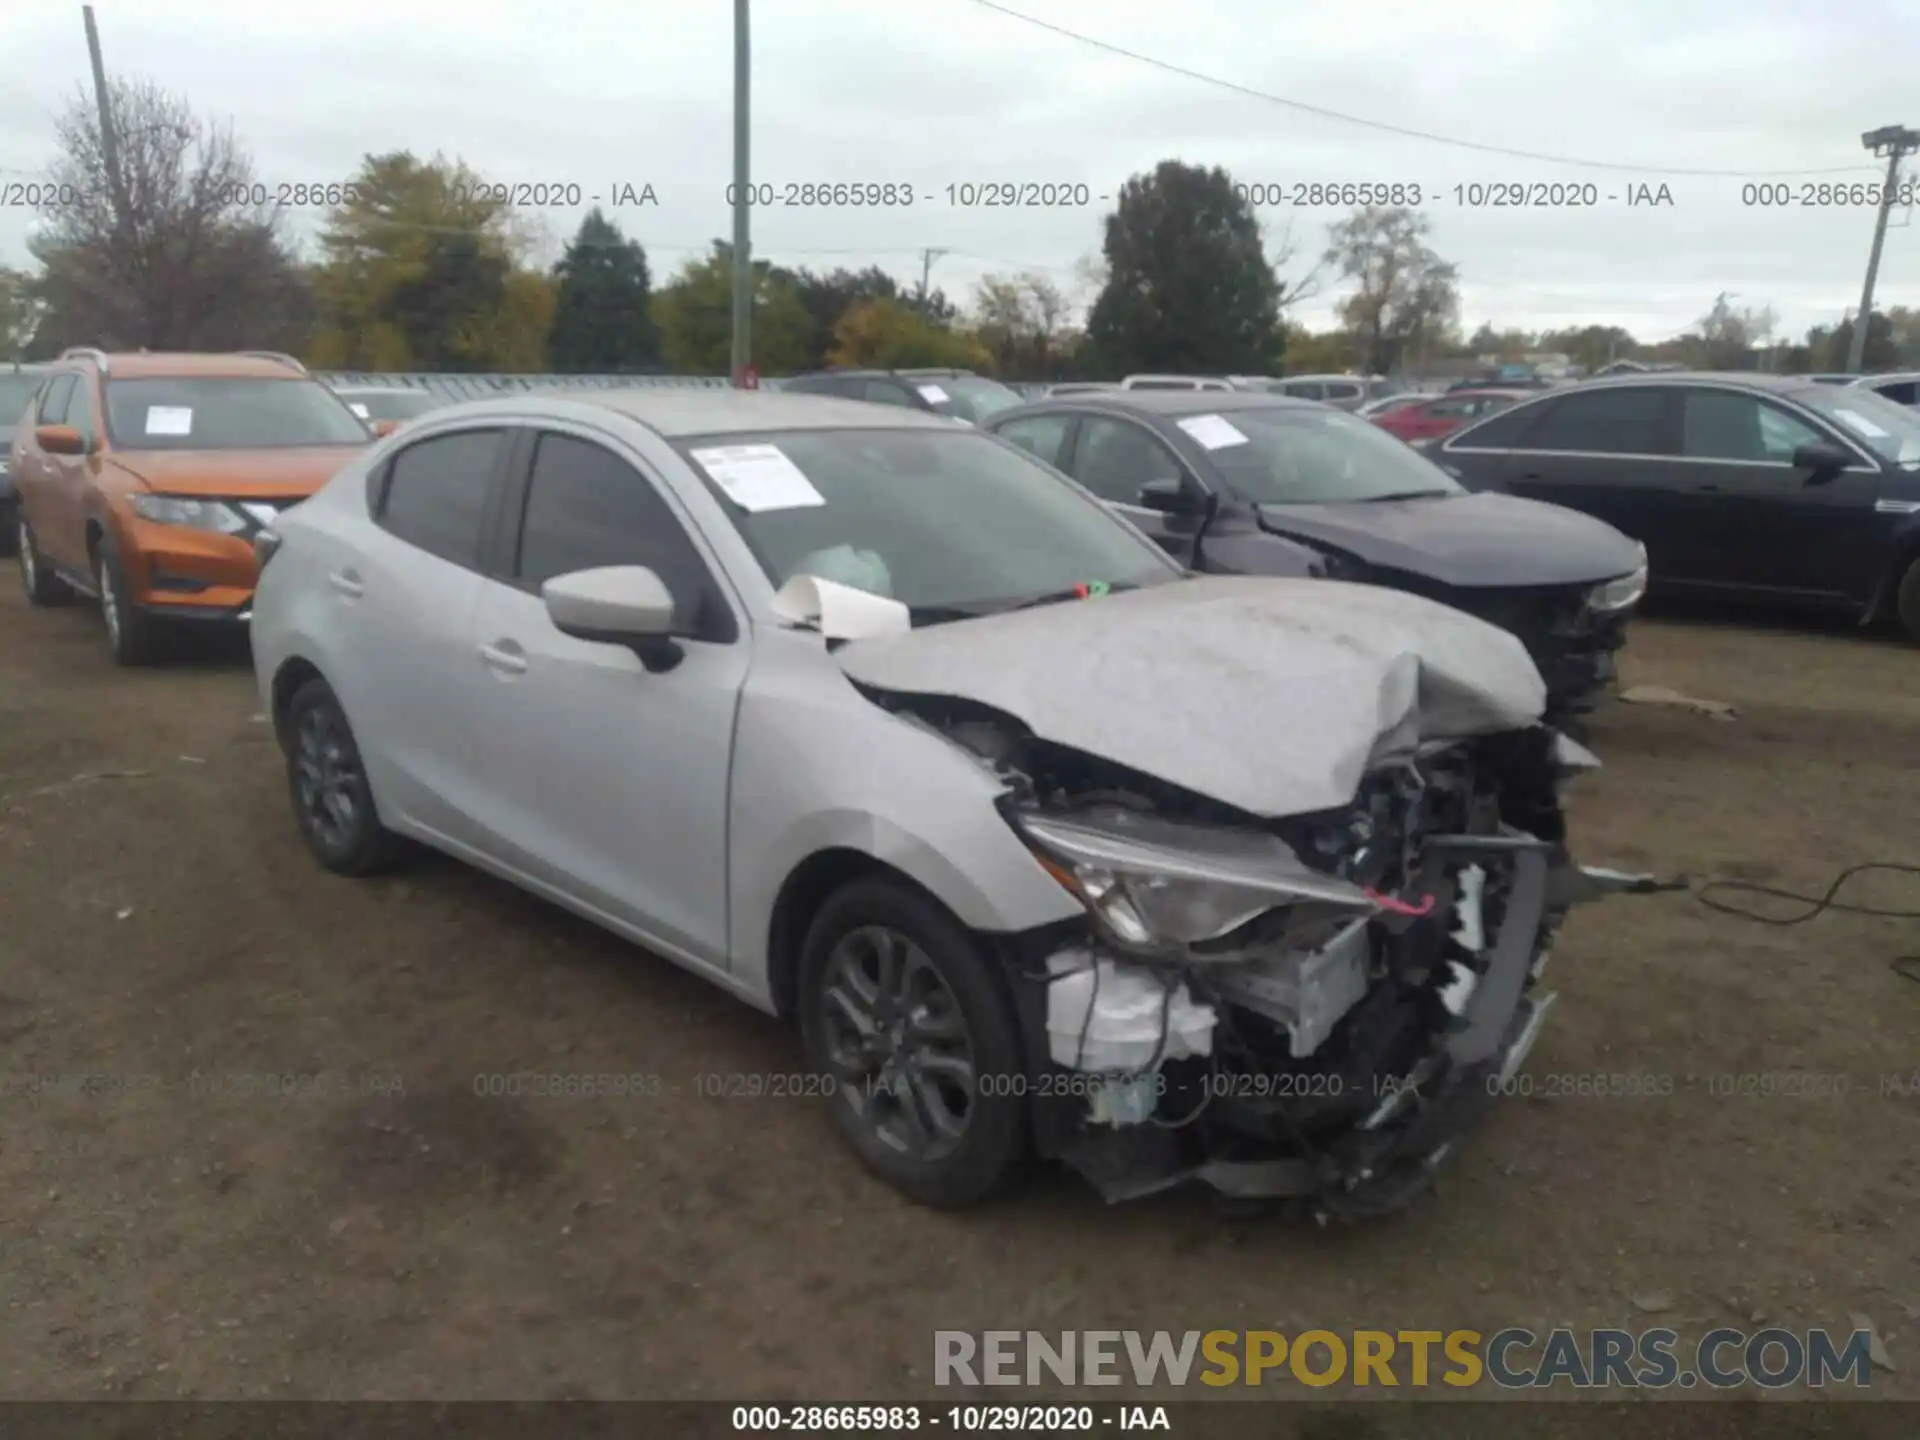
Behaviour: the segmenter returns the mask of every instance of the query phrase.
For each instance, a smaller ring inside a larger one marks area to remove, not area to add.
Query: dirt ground
[[[1561,997],[1529,1073],[1673,1076],[1671,1097],[1511,1099],[1472,1140],[1435,1197],[1399,1219],[1351,1229],[1228,1215],[1197,1193],[1108,1208],[1070,1174],[1045,1174],[992,1209],[951,1217],[914,1208],[865,1174],[814,1100],[705,1097],[698,1076],[797,1072],[796,1040],[716,990],[504,885],[434,857],[373,883],[324,876],[301,846],[243,654],[214,654],[146,674],[111,667],[92,607],[30,613],[0,560],[0,1193],[0,1398],[932,1398],[933,1330],[1594,1326],[1833,1325],[1871,1316],[1899,1370],[1874,1374],[1875,1395],[1920,1396],[1920,1097],[1882,1096],[1882,1078],[1920,1072],[1920,991],[1887,963],[1916,944],[1913,924],[1835,914],[1777,930],[1714,914],[1685,894],[1613,899],[1575,913],[1548,972]],[[1588,862],[1820,889],[1844,863],[1920,859],[1920,656],[1891,639],[1828,626],[1662,617],[1637,624],[1626,677],[1737,704],[1739,720],[1616,705],[1592,725],[1607,770],[1575,787],[1574,838]],[[475,1077],[523,1071],[661,1077],[650,1098],[520,1099],[476,1094]],[[1806,1096],[1712,1094],[1747,1075],[1836,1077]],[[101,1076],[93,1094],[22,1094],[32,1074]],[[292,1096],[233,1093],[263,1075],[320,1076]],[[1859,889],[1884,905],[1920,904],[1920,881]]]

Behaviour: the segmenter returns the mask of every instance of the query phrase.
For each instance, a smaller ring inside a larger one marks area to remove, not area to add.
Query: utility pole
[[[100,141],[103,161],[107,176],[117,232],[124,233],[127,214],[126,194],[119,166],[117,138],[113,123],[98,31],[92,5],[83,5],[83,15],[100,126]]]
[[[930,274],[931,266],[935,260],[950,252],[949,248],[930,248],[922,250],[923,268],[918,294],[920,302],[924,304],[929,294]]]
[[[1855,320],[1846,370],[1857,375],[1863,371],[1865,346],[1872,316],[1873,295],[1894,193],[1898,183],[1900,164],[1903,157],[1920,149],[1920,131],[1901,126],[1888,126],[1862,135],[1862,145],[1877,156],[1887,156],[1888,164],[1885,185],[1877,216],[1860,305]]]
[[[731,380],[736,389],[745,386],[751,361],[751,330],[753,279],[750,231],[750,79],[749,0],[734,0],[734,146],[733,261]]]

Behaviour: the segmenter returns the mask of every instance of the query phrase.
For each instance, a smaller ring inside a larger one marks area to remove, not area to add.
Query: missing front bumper
[[[1295,1127],[1293,1095],[1211,1101],[1186,1118],[1154,1116],[1154,1123],[1083,1128],[1061,1154],[1112,1203],[1196,1182],[1239,1200],[1291,1200],[1311,1202],[1319,1214],[1359,1217],[1395,1210],[1421,1191],[1521,1065],[1537,1040],[1555,997],[1526,994],[1548,925],[1550,877],[1556,869],[1552,847],[1521,838],[1459,837],[1463,851],[1507,853],[1511,867],[1504,910],[1477,983],[1451,1028],[1435,1033],[1415,1064],[1377,1080],[1356,1118],[1337,1134],[1311,1141]]]

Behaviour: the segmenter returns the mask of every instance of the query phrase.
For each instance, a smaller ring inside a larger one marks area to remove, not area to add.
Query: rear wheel
[[[400,839],[381,823],[357,744],[339,701],[325,681],[315,677],[302,684],[288,705],[286,751],[290,792],[300,833],[323,866],[336,873],[352,876],[369,875],[390,865],[402,850]]]
[[[1920,556],[1916,556],[1908,565],[1898,584],[1895,599],[1895,612],[1908,637],[1920,644]]]
[[[135,604],[115,540],[109,533],[99,540],[95,554],[96,583],[113,658],[121,665],[138,666],[153,663],[162,653],[162,637],[158,622]]]
[[[985,1199],[1012,1179],[1026,1151],[1025,1075],[1011,1003],[993,974],[994,961],[976,937],[930,898],[895,880],[880,878],[853,882],[829,898],[809,929],[801,961],[799,998],[801,1026],[809,1062],[829,1087],[834,1120],[868,1166],[912,1199],[937,1207],[961,1207]]]
[[[24,592],[30,604],[41,606],[50,606],[64,603],[72,598],[73,591],[53,570],[39,549],[26,516],[22,512],[17,518],[15,530],[18,559]]]

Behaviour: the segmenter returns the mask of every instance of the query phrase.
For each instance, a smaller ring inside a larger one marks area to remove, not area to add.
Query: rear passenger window
[[[1648,386],[1608,387],[1565,395],[1552,402],[1546,417],[1528,434],[1525,448],[1536,451],[1579,452],[1618,455],[1658,455],[1663,453],[1658,432],[1667,392]]]
[[[1545,408],[1538,403],[1504,411],[1457,433],[1446,445],[1446,449],[1500,449],[1519,448],[1527,432],[1541,416]]]
[[[1318,401],[1323,400],[1326,395],[1326,386],[1319,382],[1289,382],[1284,387],[1284,393],[1290,397]]]
[[[872,380],[864,383],[861,398],[869,402],[912,408],[914,403],[903,387],[891,382]]]
[[[1038,458],[1057,467],[1063,466],[1063,445],[1073,417],[1062,415],[1040,415],[1011,421],[999,428],[997,434],[1027,450]]]
[[[648,477],[604,446],[560,433],[540,434],[532,465],[515,574],[522,585],[534,589],[557,575],[610,566],[644,566],[654,571],[676,600],[675,631],[698,638],[724,640],[735,638],[731,615],[715,590],[708,569],[669,504]]]
[[[460,431],[420,441],[400,451],[392,460],[378,518],[380,524],[400,539],[438,557],[468,568],[478,568],[486,503],[505,432],[499,429]]]

